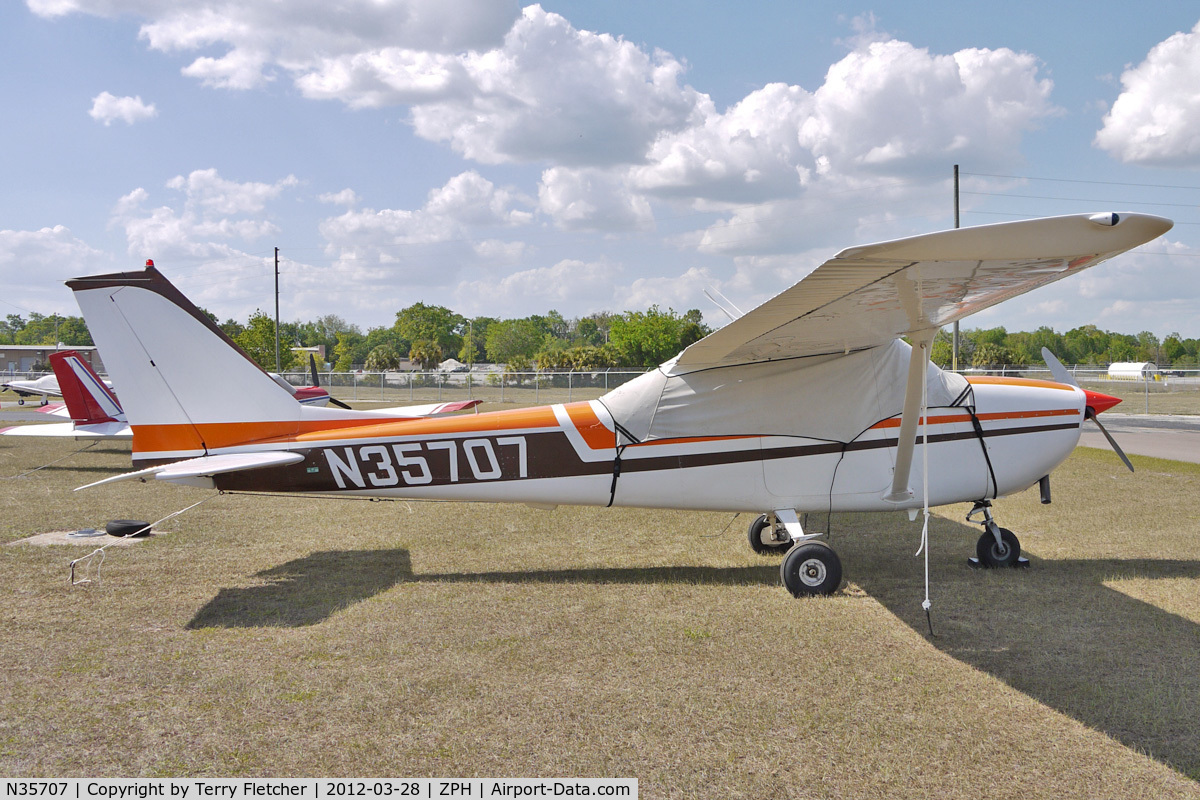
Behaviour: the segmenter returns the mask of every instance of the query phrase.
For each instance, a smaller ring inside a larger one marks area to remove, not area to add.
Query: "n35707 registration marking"
[[[323,454],[339,489],[363,489],[450,484],[468,481],[477,482],[528,477],[527,441],[523,435],[386,444],[371,444],[322,449]]]

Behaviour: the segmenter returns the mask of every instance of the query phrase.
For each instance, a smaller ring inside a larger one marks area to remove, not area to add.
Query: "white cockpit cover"
[[[885,345],[843,355],[826,355],[715,368],[675,375],[669,373],[670,363],[606,394],[600,399],[618,423],[639,440],[726,435],[784,435],[848,442],[879,421],[902,413],[911,346],[899,339]],[[960,375],[944,371],[931,364],[927,368],[928,406],[948,407],[967,390],[968,382]]]

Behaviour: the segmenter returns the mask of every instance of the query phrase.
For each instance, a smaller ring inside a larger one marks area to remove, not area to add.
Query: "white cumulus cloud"
[[[249,89],[274,78],[276,71],[298,78],[318,74],[342,57],[382,51],[387,48],[449,54],[497,46],[520,12],[515,0],[346,0],[336,3],[313,0],[227,3],[214,0],[27,0],[32,12],[49,19],[75,13],[106,17],[133,15],[144,19],[139,35],[158,51],[221,50],[221,55],[204,54],[196,58],[183,72],[210,85],[234,89]]]
[[[26,308],[43,313],[57,312],[74,315],[79,313],[68,291],[62,284],[64,280],[80,275],[100,271],[111,266],[111,260],[104,254],[78,238],[65,226],[58,225],[37,230],[0,230],[0,285],[5,286],[4,300],[9,304],[5,313],[22,313],[17,309]]]
[[[178,176],[167,182],[167,187],[182,193],[181,202],[149,208],[150,193],[143,188],[134,189],[119,200],[112,213],[112,223],[125,231],[130,254],[138,258],[198,260],[244,256],[243,248],[279,231],[266,208],[286,190],[295,187],[299,182],[291,175],[273,184],[253,182],[240,183],[222,178],[215,169],[195,170],[186,176]]]
[[[602,170],[590,169],[579,170],[562,167],[554,167],[543,172],[539,190],[539,210],[553,218],[558,226],[565,230],[613,231],[650,230],[654,227],[650,204],[643,194],[632,192],[621,175]]]
[[[591,262],[575,259],[566,259],[549,266],[518,271],[502,277],[480,279],[460,282],[455,292],[457,301],[467,314],[483,314],[507,317],[516,317],[545,311],[554,307],[586,308],[585,313],[612,309],[620,269],[603,262]]]
[[[474,171],[467,171],[452,178],[443,186],[430,192],[425,204],[420,209],[354,209],[322,221],[319,229],[328,242],[327,253],[335,258],[337,268],[368,282],[397,281],[427,285],[447,284],[465,266],[492,259],[506,263],[523,249],[520,245],[488,239],[475,242],[478,229],[514,228],[526,225],[532,220],[532,212],[523,209],[533,202],[507,189],[497,187]]]
[[[1200,22],[1189,32],[1176,33],[1154,47],[1142,63],[1125,71],[1121,77],[1122,91],[1103,120],[1103,126],[1094,138],[1094,144],[1124,162],[1166,166],[1200,167]]]
[[[153,103],[147,104],[138,96],[131,97],[127,96],[119,97],[105,91],[95,97],[89,113],[91,117],[107,126],[118,120],[130,125],[140,121],[155,117],[158,113]]]

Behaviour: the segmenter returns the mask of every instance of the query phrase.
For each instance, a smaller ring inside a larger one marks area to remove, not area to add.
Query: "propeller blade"
[[[1132,464],[1124,452],[1114,438],[1100,422],[1097,413],[1089,406],[1086,410],[1085,414],[1086,418],[1094,422],[1108,441],[1110,445],[1131,472],[1135,471]]]
[[[348,410],[352,410],[349,405],[335,398],[331,395],[328,400],[329,403],[338,407]]]
[[[1074,378],[1066,368],[1048,348],[1043,347],[1041,353],[1055,381],[1061,383],[1073,386],[1079,388],[1078,384]]]
[[[320,384],[319,376],[314,354],[310,351],[310,365],[312,378],[314,386],[319,386]]]

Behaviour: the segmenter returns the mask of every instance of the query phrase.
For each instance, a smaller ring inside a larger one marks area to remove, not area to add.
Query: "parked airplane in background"
[[[43,405],[39,410],[54,416],[71,418],[68,423],[22,425],[0,429],[0,435],[51,437],[72,437],[78,439],[132,439],[132,432],[119,401],[111,388],[112,384],[100,378],[76,351],[61,351],[51,355],[49,359],[64,403]],[[351,407],[330,396],[327,391],[320,387],[314,359],[312,366],[314,386],[295,388],[273,373],[267,373],[279,384],[286,387],[301,404],[325,405],[325,400],[347,410]],[[409,417],[429,417],[475,407],[480,400],[468,400],[399,407],[383,411]]]
[[[319,374],[314,356],[310,352],[310,371],[312,382],[311,386],[299,387],[294,386],[275,373],[267,373],[278,383],[291,393],[298,402],[305,405],[325,406],[331,404],[344,409],[349,409],[350,406],[339,400],[332,397],[326,389],[320,386]]]
[[[0,391],[12,391],[18,395],[18,405],[24,405],[27,397],[41,396],[40,406],[46,406],[49,402],[49,397],[62,397],[57,378],[53,373],[33,380],[17,379],[0,384]]]
[[[1075,448],[1082,424],[1117,400],[1057,382],[983,376],[966,378],[931,365],[928,353],[937,329],[990,306],[1088,268],[1166,233],[1172,222],[1140,213],[1067,216],[952,230],[844,250],[789,289],[715,332],[656,369],[592,401],[435,419],[299,405],[152,266],[143,271],[78,278],[68,282],[114,378],[126,393],[136,471],[99,482],[145,477],[225,490],[324,493],[433,499],[762,512],[749,532],[756,551],[786,554],[780,569],[784,584],[794,595],[830,593],[841,583],[841,563],[832,549],[801,528],[800,512],[919,510],[971,500],[984,527],[976,552],[986,565],[1015,564],[1021,548],[1016,537],[992,520],[991,501],[1042,482]]]
[[[71,421],[63,423],[24,425],[0,429],[0,434],[14,436],[71,437],[78,439],[132,439],[132,433],[122,407],[109,383],[103,381],[74,350],[52,353],[49,358],[64,405],[43,407],[50,415],[70,417]]]

